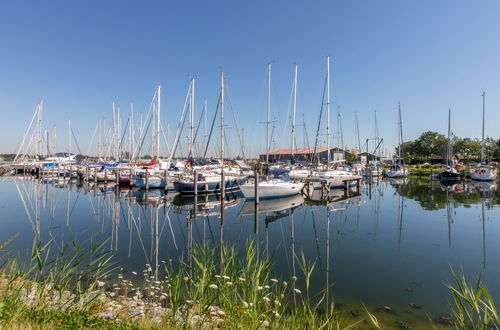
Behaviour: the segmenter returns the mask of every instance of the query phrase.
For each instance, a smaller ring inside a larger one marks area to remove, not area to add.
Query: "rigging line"
[[[186,95],[185,103],[184,103],[182,112],[179,121],[178,125],[176,129],[176,133],[170,155],[169,156],[168,163],[171,163],[172,159],[173,158],[179,144],[180,136],[187,116],[188,102],[190,97],[191,89],[191,84],[190,84],[188,89],[188,93]]]
[[[323,94],[318,123],[316,135],[315,143],[312,161],[312,164],[313,166],[316,159],[316,153],[318,145],[319,133],[321,126],[321,121],[324,105],[325,92],[326,88],[327,79],[325,76],[325,86],[323,90]]]
[[[195,145],[196,138],[198,134],[201,124],[201,122],[205,113],[206,110],[204,106],[203,109],[203,110],[200,116],[200,119],[199,119],[193,139],[193,141],[192,142],[194,147],[196,148],[196,143]]]
[[[287,108],[287,112],[285,124],[283,127],[287,127],[288,125],[288,121],[290,118],[290,112],[292,107],[293,97],[293,91],[295,87],[295,79],[293,79],[291,90],[292,88],[292,90],[290,94],[290,98],[289,103]],[[285,139],[285,135],[287,132],[288,131],[284,129],[283,131],[282,140],[283,142]]]
[[[118,145],[118,150],[120,150],[122,146],[125,136],[126,133],[129,126],[130,117],[129,116],[125,125],[125,128],[122,135],[119,146]]]
[[[75,143],[77,147],[80,154],[82,154],[82,153],[77,140],[73,130],[71,127],[71,133]]]
[[[171,148],[168,142],[168,140],[165,134],[165,132],[163,128],[163,124],[161,127],[161,131],[164,139],[164,141],[166,145],[168,150],[168,154],[170,154]]]
[[[137,157],[139,157],[141,151],[145,140],[145,137],[147,133],[148,132],[151,125],[148,124],[152,121],[152,117],[150,117],[148,123],[147,127],[146,125],[146,130],[144,132],[143,138],[139,140],[142,142],[140,143],[139,148],[137,151]]]
[[[139,131],[141,132],[142,136],[139,136],[139,140],[137,141],[141,141],[140,147],[142,148],[143,143],[145,138],[147,134],[148,129],[147,129],[143,132],[146,121],[147,123],[148,128],[153,116],[153,115],[152,111],[154,107],[154,103],[156,99],[157,93],[157,89],[156,89],[152,99],[150,105],[148,112],[146,115],[145,122],[142,126],[143,127],[139,127]],[[133,150],[133,155],[136,155],[135,150]],[[137,153],[137,157],[140,153],[140,149]]]
[[[230,95],[229,90],[226,86],[226,90],[228,97],[229,104],[231,111],[234,123],[235,123],[237,133],[239,140],[242,153],[243,159],[246,159],[244,149],[242,136],[240,135],[240,131],[237,123],[231,96]]]
[[[74,210],[76,206],[76,204],[79,198],[81,192],[82,191],[78,190],[78,193],[76,198],[74,202],[70,212],[69,217],[71,217]]]
[[[88,155],[90,154],[90,150],[94,140],[95,136],[96,135],[99,124],[99,120],[98,123],[97,123],[95,128],[94,131],[90,144],[88,149],[87,154]]]
[[[219,94],[219,96],[214,116],[210,130],[210,131],[204,153],[203,158],[206,158],[206,155],[208,151],[208,147],[210,142],[214,127],[217,116],[217,115],[221,101],[221,94]]]

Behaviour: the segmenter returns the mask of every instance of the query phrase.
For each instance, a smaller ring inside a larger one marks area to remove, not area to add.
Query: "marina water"
[[[147,264],[154,266],[171,259],[188,258],[193,245],[205,243],[215,247],[222,243],[233,244],[242,249],[248,240],[255,240],[273,260],[273,273],[285,280],[298,276],[297,288],[301,288],[301,273],[296,259],[302,254],[316,264],[312,284],[314,293],[328,292],[329,299],[348,309],[364,304],[371,306],[389,306],[400,313],[411,313],[413,318],[422,320],[448,311],[451,295],[445,284],[452,280],[450,268],[463,272],[470,278],[480,275],[496,302],[500,301],[500,217],[500,192],[494,183],[463,183],[445,186],[438,182],[413,179],[383,180],[363,184],[359,195],[337,202],[326,202],[313,195],[311,201],[300,196],[260,202],[257,211],[253,202],[245,202],[240,193],[229,194],[222,213],[218,196],[199,196],[195,213],[194,199],[158,190],[121,190],[117,187],[70,184],[66,182],[39,181],[31,178],[5,177],[0,180],[0,206],[2,214],[2,242],[18,232],[19,236],[8,246],[22,257],[28,256],[35,235],[45,242],[53,236],[58,242],[92,236],[99,240],[109,239],[108,245],[115,255],[115,261],[125,274],[144,270]],[[332,190],[330,194],[342,200],[343,191]],[[410,308],[409,304],[419,305],[421,309]]]

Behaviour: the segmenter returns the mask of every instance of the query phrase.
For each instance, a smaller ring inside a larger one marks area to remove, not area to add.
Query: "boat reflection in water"
[[[221,204],[224,210],[234,207],[242,202],[241,194],[228,193],[223,203],[221,203],[220,194],[201,195],[196,198],[196,216],[221,216]],[[191,213],[194,211],[195,203],[195,197],[178,194],[173,198],[172,203],[175,208],[175,213]]]
[[[289,196],[291,197],[278,198],[270,200],[261,200],[258,204],[258,213],[275,213],[275,216],[281,215],[282,216],[287,216],[288,214],[287,210],[300,206],[304,203],[304,197],[301,195]],[[245,202],[240,210],[239,216],[243,216],[250,215],[254,215],[256,210],[254,201],[245,201]]]
[[[496,190],[497,186],[495,182],[483,181],[474,181],[473,184],[474,188],[479,192],[492,192]]]

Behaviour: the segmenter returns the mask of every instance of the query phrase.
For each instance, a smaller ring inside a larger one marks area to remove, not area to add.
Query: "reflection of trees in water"
[[[500,205],[500,192],[496,190],[486,191],[477,190],[472,183],[461,183],[450,186],[446,186],[442,185],[438,182],[432,182],[416,180],[410,180],[407,184],[398,186],[396,190],[399,194],[407,198],[417,201],[424,210],[437,210],[446,208],[448,202],[454,207],[471,207],[471,205],[478,204],[483,200],[488,208],[496,205]],[[447,190],[450,194],[447,201]]]

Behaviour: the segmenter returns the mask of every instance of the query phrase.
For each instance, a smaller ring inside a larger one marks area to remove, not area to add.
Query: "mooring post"
[[[117,166],[115,169],[115,182],[117,186],[119,183],[120,174],[120,170]]]
[[[97,167],[94,167],[94,172],[93,170],[94,174],[94,182],[96,186],[97,183]]]
[[[197,200],[198,192],[198,179],[197,172],[195,169],[193,172],[194,178],[193,176],[194,190],[194,195],[195,201]]]
[[[146,168],[145,179],[145,189],[148,190],[149,188],[149,175],[148,168]]]
[[[255,181],[254,179],[255,189],[255,202],[257,205],[260,201],[259,200],[259,175],[258,171],[255,175]]]
[[[221,199],[224,200],[225,198],[225,182],[224,178],[225,174],[224,172],[224,168],[222,168],[221,175]]]
[[[168,175],[167,173],[167,169],[164,169],[164,181],[165,187],[164,187],[167,192],[168,190],[167,179]]]

